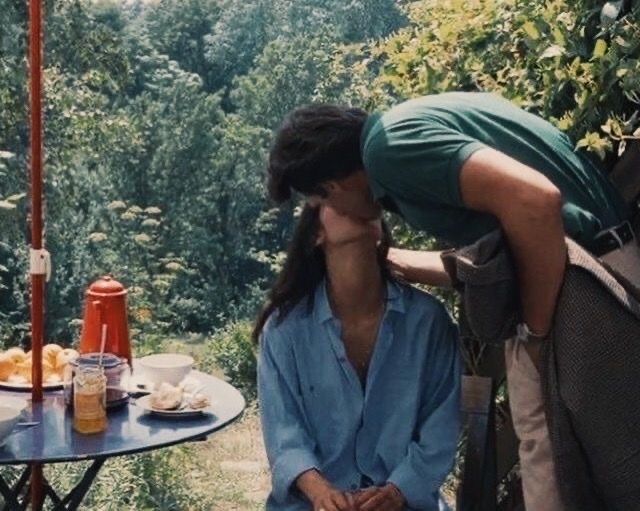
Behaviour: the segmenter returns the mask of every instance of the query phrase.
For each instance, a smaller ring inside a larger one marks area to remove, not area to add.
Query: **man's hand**
[[[355,500],[352,495],[341,491],[335,488],[316,470],[312,469],[307,471],[300,475],[296,481],[296,485],[306,496],[313,506],[313,511],[356,511]]]
[[[388,483],[381,487],[372,487],[362,490],[355,494],[355,504],[357,511],[402,511],[406,504],[406,500],[398,488],[391,483]]]
[[[390,248],[388,253],[387,260],[388,266],[392,273],[409,282],[441,287],[449,287],[451,283],[449,276],[446,272],[440,256],[442,252],[434,251],[422,251],[408,250],[396,248]]]

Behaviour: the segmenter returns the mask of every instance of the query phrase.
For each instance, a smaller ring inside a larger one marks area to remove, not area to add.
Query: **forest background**
[[[274,131],[290,109],[313,101],[347,103],[373,111],[415,96],[451,90],[492,91],[551,121],[607,168],[628,139],[640,137],[636,115],[640,98],[640,2],[581,0],[425,0],[413,1],[389,0],[45,0],[45,146],[46,246],[53,256],[53,276],[47,287],[46,341],[74,346],[80,331],[84,289],[99,276],[110,272],[129,289],[130,328],[137,355],[172,348],[195,353],[202,368],[222,371],[252,400],[255,396],[255,351],[249,340],[250,325],[281,263],[296,217],[296,203],[278,209],[266,199],[263,183],[266,157]],[[0,0],[0,348],[29,343],[28,229],[28,100],[26,57],[27,2]],[[97,485],[86,504],[92,509],[222,509],[206,485],[184,477],[198,466],[188,447],[122,461],[111,470],[111,480]],[[412,232],[398,219],[390,219],[398,246],[432,249],[434,241]],[[69,485],[77,469],[64,465],[50,476]],[[117,498],[111,490],[114,484],[130,489]],[[455,297],[441,294],[455,314]],[[237,509],[248,508],[238,496]]]

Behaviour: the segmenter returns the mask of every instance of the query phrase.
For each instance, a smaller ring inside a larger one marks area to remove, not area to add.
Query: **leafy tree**
[[[218,0],[189,0],[178,2],[171,0],[162,0],[152,5],[144,13],[144,22],[148,32],[148,36],[154,48],[161,54],[167,55],[171,60],[177,61],[181,68],[189,72],[198,74],[204,81],[206,90],[214,91],[219,80],[207,57],[207,46],[206,37],[210,35],[215,25],[219,20],[223,10]]]
[[[221,15],[209,35],[205,36],[205,56],[209,64],[210,74],[209,82],[212,88],[217,90],[229,86],[234,76],[244,74],[251,68],[254,59],[262,50],[269,40],[274,38],[273,33],[278,30],[278,24],[281,1],[273,2],[269,0],[259,0],[248,2],[241,0],[227,0],[220,5]]]
[[[305,36],[296,36],[289,38],[278,38],[267,45],[251,70],[247,75],[236,78],[231,96],[232,101],[238,112],[247,122],[273,130],[279,125],[286,114],[295,107],[312,101],[318,84],[328,71],[335,42],[329,34],[322,33],[312,38]]]

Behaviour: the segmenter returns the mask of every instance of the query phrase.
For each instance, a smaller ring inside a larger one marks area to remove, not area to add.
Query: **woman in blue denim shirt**
[[[254,337],[260,344],[258,375],[260,409],[266,448],[272,474],[272,490],[267,502],[267,510],[362,511],[436,510],[445,508],[438,491],[453,463],[458,438],[460,367],[456,328],[441,303],[430,295],[393,279],[384,265],[389,244],[389,232],[379,220],[359,221],[342,215],[327,207],[304,207],[285,265],[257,322]]]

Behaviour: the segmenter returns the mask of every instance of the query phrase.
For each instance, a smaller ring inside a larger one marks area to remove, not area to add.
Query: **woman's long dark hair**
[[[301,300],[307,298],[309,311],[312,309],[315,290],[325,276],[327,271],[324,251],[321,246],[316,245],[317,236],[320,228],[319,208],[305,205],[302,211],[291,241],[283,268],[276,280],[267,297],[267,301],[257,319],[253,330],[252,339],[257,343],[266,322],[272,313],[278,310],[277,323],[281,322]],[[382,236],[377,248],[378,259],[382,275],[385,280],[391,278],[386,262],[387,254],[392,241],[390,231],[387,225],[382,221]]]

